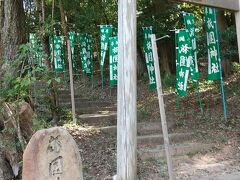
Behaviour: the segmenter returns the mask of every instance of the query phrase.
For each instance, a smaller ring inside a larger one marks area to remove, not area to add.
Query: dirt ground
[[[198,142],[215,144],[212,149],[205,152],[189,154],[173,158],[174,170],[176,179],[188,180],[205,180],[209,179],[230,180],[240,180],[240,94],[238,89],[240,84],[240,77],[236,73],[225,80],[225,88],[228,113],[228,120],[224,119],[223,114],[221,96],[218,83],[211,83],[206,89],[206,84],[201,83],[205,90],[201,90],[201,95],[203,107],[203,115],[200,111],[196,93],[192,90],[187,97],[180,98],[180,104],[178,108],[176,95],[170,91],[164,91],[169,94],[164,97],[166,107],[167,119],[175,122],[175,126],[170,129],[170,133],[183,132],[194,132],[194,141]],[[76,140],[79,146],[83,162],[85,179],[95,179],[93,180],[109,179],[116,174],[116,136],[97,131],[94,127],[72,126],[66,127]],[[160,121],[157,96],[156,92],[149,90],[145,82],[139,82],[138,91],[138,122],[143,122]],[[167,179],[167,169],[166,160],[153,158],[142,160],[139,156],[138,161],[138,179],[150,180]],[[105,89],[101,94],[101,99],[112,101],[116,101],[116,91],[113,91],[111,96],[107,96],[109,89]]]
[[[228,180],[230,176],[233,179],[240,179],[240,146],[239,137],[234,137],[236,135],[232,135],[233,137],[224,137],[228,141],[220,142],[217,138],[214,148],[206,152],[194,154],[190,154],[173,158],[174,170],[177,179],[197,179],[216,179],[216,177],[227,177],[222,179]],[[109,135],[95,130],[91,128],[84,129],[84,127],[68,127],[68,129],[77,141],[83,160],[85,179],[93,179],[100,180],[108,178],[116,174],[116,137],[109,137]],[[148,180],[167,179],[167,167],[165,159],[148,159],[144,161],[138,158],[138,176],[142,179]]]

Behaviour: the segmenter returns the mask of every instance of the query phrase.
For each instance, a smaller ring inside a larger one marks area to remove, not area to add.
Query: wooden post
[[[238,46],[239,60],[240,63],[240,11],[236,11],[238,12],[235,12],[235,17],[236,25],[237,39]],[[239,1],[240,4],[240,0],[236,0]]]
[[[156,79],[158,96],[159,101],[159,105],[161,118],[162,130],[164,139],[164,143],[165,147],[167,161],[168,167],[169,179],[172,180],[173,180],[173,171],[172,160],[170,152],[169,141],[167,124],[166,119],[165,107],[164,106],[163,92],[162,88],[160,71],[158,57],[156,42],[156,37],[154,33],[151,37],[152,46],[154,63]]]
[[[71,51],[70,46],[70,42],[71,41],[67,40],[67,48],[68,54],[69,70],[70,85],[71,93],[71,97],[72,113],[73,123],[75,124],[77,123],[76,120],[75,106],[74,91],[73,76],[72,62]]]
[[[117,180],[137,180],[137,108],[136,104],[137,98],[137,75],[136,52],[136,0],[118,0],[118,41],[119,45],[118,58],[118,99],[117,122]]]

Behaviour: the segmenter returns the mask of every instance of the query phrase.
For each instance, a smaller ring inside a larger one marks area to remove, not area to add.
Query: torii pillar
[[[173,0],[179,2],[184,2],[193,3],[201,5],[210,6],[225,9],[230,10],[235,12],[236,29],[237,35],[238,48],[239,58],[239,63],[240,61],[240,0]]]
[[[118,57],[118,82],[117,123],[117,180],[137,180],[137,63],[136,59],[137,49],[137,43],[136,8],[136,0],[118,0],[118,42],[119,46]]]

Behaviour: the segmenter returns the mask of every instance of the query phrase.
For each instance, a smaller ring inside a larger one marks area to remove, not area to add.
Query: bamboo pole
[[[156,38],[155,34],[152,34],[151,37],[152,46],[154,63],[156,80],[157,85],[157,89],[159,104],[159,106],[161,118],[162,129],[164,141],[165,151],[167,160],[168,168],[169,179],[172,180],[173,180],[173,171],[172,158],[170,153],[170,149],[168,132],[166,118],[165,108],[164,103],[162,86],[161,81],[161,77],[159,65],[157,48],[156,43]]]
[[[117,122],[117,180],[137,180],[137,108],[136,104],[137,98],[137,71],[136,52],[137,48],[136,41],[136,0],[119,0],[118,3],[118,31],[119,29],[118,38],[119,42],[118,61],[118,99]]]
[[[76,119],[75,105],[74,92],[73,76],[72,60],[71,53],[70,42],[71,41],[67,40],[67,49],[68,53],[69,67],[69,75],[70,81],[71,97],[72,112],[72,116],[73,122],[74,124],[78,123],[76,121]]]

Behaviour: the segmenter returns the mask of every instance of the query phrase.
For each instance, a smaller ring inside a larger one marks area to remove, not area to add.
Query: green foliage
[[[212,92],[218,93],[219,86],[218,88],[218,86],[219,84],[214,81],[204,80],[200,82],[199,81],[199,85],[200,91],[215,90]]]
[[[240,64],[238,63],[233,63],[232,65],[232,69],[234,73],[236,73],[237,76],[240,77]]]
[[[3,79],[4,84],[0,93],[0,97],[1,97],[7,101],[13,101],[21,99],[25,99],[29,96],[30,92],[30,88],[33,82],[36,81],[36,78],[32,77],[32,73],[30,64],[28,64],[27,59],[32,55],[32,51],[28,43],[24,45],[21,45],[20,48],[18,56],[15,60],[11,61],[6,61],[5,63],[6,67],[5,72]],[[38,69],[35,70],[38,71]]]
[[[230,26],[232,27],[229,27],[224,31],[220,33],[220,43],[222,60],[234,60],[238,58],[238,54],[237,41],[236,29],[235,26]]]
[[[10,138],[16,136],[17,132],[18,131],[14,128],[5,128],[1,131],[0,132],[0,133],[4,134],[8,136],[8,138],[4,138],[4,139],[0,141],[0,148],[4,148],[3,147],[5,148],[12,149],[14,148],[21,149],[21,144],[18,138],[14,139],[15,138]]]
[[[231,26],[229,27],[223,31],[222,30],[219,34],[220,47],[221,53],[221,59],[226,61],[232,61],[237,59],[238,57],[237,38],[235,27],[236,26]],[[203,30],[197,34],[197,40],[198,54],[198,58],[200,58],[204,60],[207,60],[208,54],[206,53],[208,53],[206,49],[207,49],[207,36],[205,30]]]
[[[42,129],[49,128],[51,127],[51,124],[46,121],[47,120],[39,117],[34,117],[33,120],[33,131],[35,132]]]
[[[169,91],[174,91],[174,90],[176,86],[176,77],[175,75],[167,74],[163,77],[162,81],[164,89],[168,90]]]
[[[73,123],[72,116],[72,112],[70,110],[66,109],[62,108],[64,109],[61,109],[61,111],[62,117],[60,122],[59,123],[59,124],[63,124],[67,127],[74,125]],[[80,124],[80,122],[78,118],[77,120],[77,124],[81,125]]]
[[[143,107],[138,107],[137,109],[138,119],[148,119],[150,115],[150,114],[146,109],[146,108],[142,106]]]
[[[207,52],[208,54],[207,49],[207,41],[206,32],[204,31],[202,32],[197,34],[197,43],[198,55],[198,59],[200,59],[200,58],[204,60],[207,60],[208,55]]]

